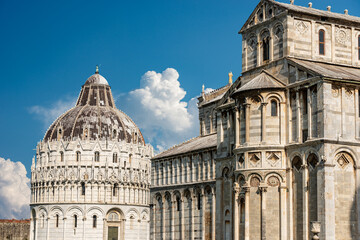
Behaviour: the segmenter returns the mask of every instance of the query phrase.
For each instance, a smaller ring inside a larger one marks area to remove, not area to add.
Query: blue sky
[[[182,101],[187,103],[200,93],[202,84],[209,88],[217,88],[227,83],[227,72],[232,71],[236,77],[241,74],[241,36],[236,34],[259,1],[231,0],[227,1],[203,0],[121,1],[8,1],[0,0],[0,25],[1,29],[0,48],[1,83],[0,94],[2,100],[0,104],[0,157],[14,161],[21,161],[29,172],[31,161],[37,141],[41,140],[46,130],[45,112],[62,105],[67,106],[78,96],[81,86],[94,71],[96,64],[101,64],[100,72],[109,82],[116,97],[128,96],[129,92],[139,88],[141,77],[150,70],[160,73],[167,68],[174,68],[181,76],[177,79],[186,93]],[[351,15],[360,15],[360,4],[358,0],[317,0],[313,2],[313,8],[326,9],[327,4],[332,6],[332,11],[342,13],[346,7]],[[119,100],[117,106],[121,109],[129,109],[129,102]],[[294,0],[297,5],[307,6],[308,1]],[[40,111],[34,111],[34,106]]]

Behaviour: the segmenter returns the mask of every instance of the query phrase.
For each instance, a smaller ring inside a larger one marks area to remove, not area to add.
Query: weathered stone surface
[[[311,222],[321,222],[320,239],[360,239],[360,177],[358,169],[360,152],[360,112],[359,93],[360,85],[359,26],[360,18],[341,14],[272,1],[266,0],[260,2],[240,31],[243,37],[242,74],[236,81],[208,94],[203,93],[199,100],[200,136],[160,154],[152,160],[152,176],[151,199],[155,209],[152,213],[152,218],[159,219],[152,225],[151,234],[154,239],[244,239],[249,240],[272,239],[311,239],[313,235],[310,228]],[[212,217],[199,218],[204,211],[196,209],[198,188],[201,193],[208,184],[214,194],[211,201],[215,201]],[[164,211],[161,207],[167,194],[171,196],[175,205],[179,196],[181,208],[177,216],[161,222]],[[180,222],[180,235],[170,235],[171,228],[165,227]],[[211,223],[214,227],[211,235],[204,235]],[[205,152],[211,152],[211,160],[204,161]],[[215,137],[217,142],[213,139],[206,149],[206,140]]]
[[[30,220],[10,220],[0,219],[0,239],[3,240],[28,240],[30,239],[29,235],[30,231]]]

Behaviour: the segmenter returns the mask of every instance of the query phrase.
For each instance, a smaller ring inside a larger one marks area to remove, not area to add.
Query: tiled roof
[[[313,8],[306,7],[294,5],[293,4],[283,3],[275,1],[273,1],[273,3],[281,7],[283,7],[289,10],[306,14],[317,15],[315,16],[334,18],[349,21],[360,23],[360,17],[357,17],[349,15],[337,13],[329,11],[321,10]]]
[[[20,219],[22,220],[14,219],[0,219],[0,223],[30,223],[30,219]]]
[[[223,97],[226,92],[230,87],[231,85],[228,84],[228,85],[222,87],[218,89],[217,89],[205,94],[205,98],[204,101],[200,102],[199,101],[199,106],[200,106],[214,102],[219,100]]]
[[[217,145],[217,134],[215,133],[216,134],[211,134],[209,135],[196,137],[185,142],[175,146],[155,156],[153,159],[157,159],[161,158],[168,157],[185,153],[199,150],[214,147],[218,146]]]
[[[315,61],[307,60],[292,58],[287,58],[291,61],[313,72],[314,72],[323,77],[345,80],[351,80],[360,81],[360,68],[356,67],[346,66],[337,64],[320,62]]]
[[[263,70],[260,74],[242,86],[237,90],[233,93],[236,93],[244,91],[259,89],[263,89],[267,88],[269,89],[278,88],[282,88],[286,85],[265,71]]]

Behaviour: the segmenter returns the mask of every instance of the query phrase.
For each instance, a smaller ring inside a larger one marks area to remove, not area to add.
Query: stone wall
[[[30,220],[7,220],[1,219],[0,222],[0,239],[5,240],[28,240],[30,239],[29,235],[30,233]]]

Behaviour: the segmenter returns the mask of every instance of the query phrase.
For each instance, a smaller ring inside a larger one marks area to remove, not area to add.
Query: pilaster
[[[234,205],[233,216],[233,224],[234,240],[238,240],[239,238],[239,202],[239,198],[240,188],[236,182],[235,181],[233,189],[234,193],[233,195],[234,197],[234,202],[233,200]]]

